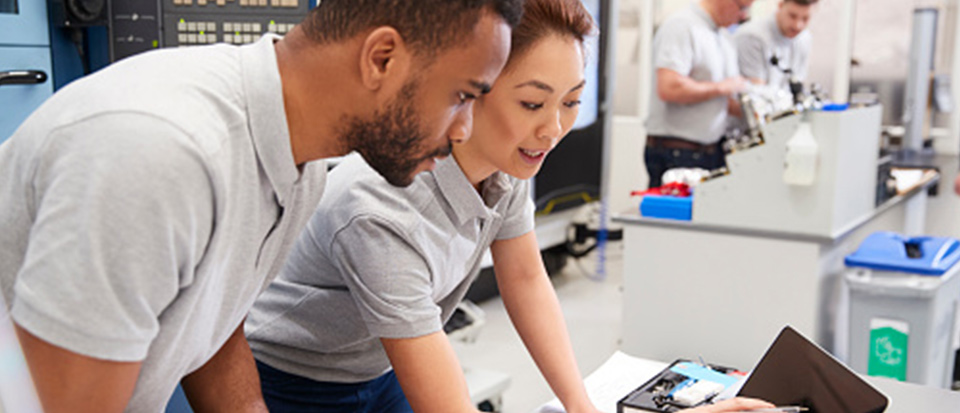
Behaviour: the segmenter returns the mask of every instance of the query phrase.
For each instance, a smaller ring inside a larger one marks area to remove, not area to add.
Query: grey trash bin
[[[846,257],[845,261],[849,269],[844,277],[849,290],[850,317],[849,322],[849,363],[851,368],[861,373],[943,388],[951,388],[955,358],[954,340],[958,307],[960,300],[960,264],[960,242],[951,238],[918,237],[908,238],[889,232],[881,232],[870,235],[856,252]]]

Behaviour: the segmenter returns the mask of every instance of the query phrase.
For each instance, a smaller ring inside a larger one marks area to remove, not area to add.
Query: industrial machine
[[[125,0],[121,1],[103,0],[49,0],[51,8],[50,18],[53,26],[72,32],[73,42],[82,44],[92,53],[99,52],[109,57],[109,63],[149,50],[166,47],[179,47],[219,43],[240,44],[252,43],[265,33],[270,32],[284,34],[301,21],[311,7],[315,6],[315,0]],[[89,31],[98,26],[108,27],[108,35],[95,35]],[[81,58],[88,59],[85,53],[81,50]]]
[[[9,138],[24,119],[49,96],[54,92],[50,78],[52,67],[46,5],[43,1],[0,0],[0,143]]]
[[[875,193],[879,146],[881,107],[875,107],[838,111],[813,111],[780,119],[764,126],[765,144],[727,155],[729,175],[703,182],[695,190],[692,219],[697,222],[760,230],[781,231],[829,236],[842,231],[848,226],[871,215],[875,208]],[[789,143],[804,130],[813,137],[813,150],[804,150]],[[810,167],[791,175],[791,169],[808,162]],[[803,175],[800,179],[793,178],[796,174]]]

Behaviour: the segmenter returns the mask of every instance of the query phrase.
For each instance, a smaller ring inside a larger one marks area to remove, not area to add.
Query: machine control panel
[[[164,47],[179,47],[218,43],[243,44],[255,42],[265,33],[286,34],[306,16],[310,6],[308,0],[163,0],[164,13]]]
[[[162,47],[184,47],[218,43],[239,44],[253,43],[266,33],[286,34],[307,15],[312,2],[308,0],[123,0],[112,2],[111,29],[111,59],[115,61],[131,55]]]
[[[117,61],[126,57],[163,46],[161,39],[161,10],[156,0],[124,0],[111,2],[110,31],[110,61]]]

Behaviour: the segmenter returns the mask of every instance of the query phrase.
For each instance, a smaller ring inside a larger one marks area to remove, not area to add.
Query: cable
[[[86,53],[86,31],[82,28],[69,28],[71,41],[75,47],[82,65],[83,74],[88,76],[91,72],[91,65],[88,57]]]
[[[592,210],[583,209],[590,215],[586,217],[580,216],[574,223],[568,227],[565,244],[565,249],[585,277],[593,281],[602,282],[606,280],[606,258],[608,241],[614,241],[622,239],[622,230],[611,231],[606,226],[606,203],[596,203],[582,208],[591,208]],[[588,271],[580,260],[596,250],[598,252],[596,268],[595,272]],[[590,229],[591,226],[598,229]]]

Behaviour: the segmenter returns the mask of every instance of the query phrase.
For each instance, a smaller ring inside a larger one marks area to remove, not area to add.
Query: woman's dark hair
[[[509,62],[522,55],[532,46],[542,39],[554,35],[574,39],[582,45],[586,36],[592,35],[595,28],[593,19],[580,0],[526,0],[523,11],[523,16],[519,24],[513,29]]]

